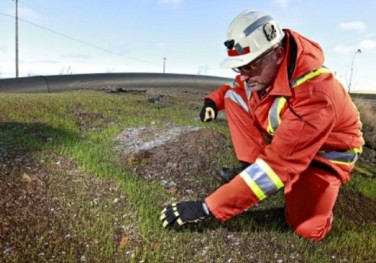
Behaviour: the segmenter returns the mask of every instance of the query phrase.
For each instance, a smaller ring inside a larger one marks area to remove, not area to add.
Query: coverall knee
[[[285,185],[285,216],[287,222],[297,234],[305,238],[316,241],[322,240],[331,229],[333,217],[333,208],[335,204],[341,184],[341,182],[339,178],[329,171],[311,166],[304,172]]]

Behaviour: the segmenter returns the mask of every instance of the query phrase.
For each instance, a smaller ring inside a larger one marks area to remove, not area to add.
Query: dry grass
[[[373,148],[371,149],[376,149],[376,123],[375,104],[370,101],[367,101],[361,98],[354,98],[354,103],[357,107],[360,113],[360,119],[363,125],[362,129],[363,135],[364,138],[367,146]]]

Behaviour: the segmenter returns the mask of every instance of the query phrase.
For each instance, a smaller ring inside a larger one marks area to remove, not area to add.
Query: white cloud
[[[334,47],[333,50],[336,53],[342,54],[346,54],[351,53],[356,51],[356,48],[354,46],[338,45]]]
[[[355,91],[360,93],[363,92],[367,93],[371,92],[372,93],[376,93],[376,80],[374,79],[368,79],[358,84]]]
[[[363,51],[366,50],[371,50],[376,49],[376,41],[372,40],[364,40],[359,43],[355,45],[338,45],[333,48],[333,50],[335,53],[342,54],[350,54],[355,52],[359,49]]]
[[[38,13],[32,9],[28,8],[20,8],[19,6],[18,10],[18,14],[19,18],[24,19],[30,21],[39,21],[40,19],[40,17]],[[15,9],[9,9],[5,11],[5,14],[15,17]]]
[[[158,42],[160,43],[157,43],[157,47],[162,50],[166,50],[167,48],[167,47],[166,43],[162,42]]]
[[[25,8],[21,8],[20,10],[19,8],[19,13],[20,17],[24,18],[25,19],[35,21],[40,20],[40,17],[38,13],[31,9]]]
[[[274,3],[277,3],[275,4],[279,5],[283,7],[286,7],[290,4],[291,0],[275,0]]]
[[[77,53],[65,53],[60,55],[61,58],[71,58],[78,59],[87,60],[91,59],[91,56],[87,54]]]
[[[371,50],[376,49],[376,41],[372,40],[365,40],[361,42],[360,41],[359,48],[364,49]]]
[[[343,30],[352,30],[356,31],[365,32],[367,28],[367,26],[362,22],[358,21],[354,21],[352,22],[341,22],[338,27]]]
[[[159,3],[164,4],[171,4],[178,5],[182,3],[184,1],[182,0],[158,0]]]
[[[0,52],[4,52],[4,54],[7,50],[6,46],[5,46],[1,44],[0,45]]]

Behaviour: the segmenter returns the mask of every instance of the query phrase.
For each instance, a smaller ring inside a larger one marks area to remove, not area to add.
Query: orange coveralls
[[[238,159],[252,164],[229,182],[219,188],[204,200],[213,215],[220,221],[224,221],[248,209],[274,192],[284,187],[286,220],[296,233],[308,239],[319,241],[331,230],[332,212],[341,184],[350,180],[350,174],[364,143],[362,136],[359,114],[349,95],[329,70],[323,67],[324,55],[319,45],[291,30],[285,29],[286,37],[285,46],[286,54],[274,82],[264,96],[250,90],[239,74],[232,85],[224,85],[204,98],[214,100],[218,110],[225,110],[234,149]]]

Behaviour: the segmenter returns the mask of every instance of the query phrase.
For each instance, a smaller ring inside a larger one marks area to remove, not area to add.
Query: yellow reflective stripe
[[[243,170],[240,174],[240,175],[242,178],[250,188],[255,195],[256,195],[259,200],[262,200],[266,198],[266,196],[262,190],[248,174],[244,171]]]
[[[240,177],[241,177],[260,201],[266,198],[268,194],[273,192],[283,187],[284,185],[282,181],[267,163],[261,159],[257,159],[254,164],[245,170],[240,173]]]
[[[279,125],[281,122],[280,113],[285,105],[287,101],[285,97],[280,97],[275,99],[271,108],[269,111],[268,119],[268,123],[267,132],[272,135],[274,135],[276,129]]]
[[[267,128],[267,132],[272,135],[274,135],[275,131],[273,127],[272,126],[270,119],[270,116],[269,119],[269,123]]]
[[[308,80],[320,75],[320,74],[325,73],[330,73],[332,72],[328,69],[323,67],[322,68],[315,70],[295,80],[293,85],[291,86],[294,87],[298,86],[300,85]]]
[[[333,160],[329,160],[331,163],[343,165],[348,166],[350,166],[354,164],[353,162],[351,163],[339,161]]]
[[[235,79],[230,82],[228,82],[224,85],[230,86],[232,88],[236,86],[237,86],[236,83]]]
[[[354,148],[346,152],[354,153],[358,153],[359,154],[363,152],[363,148],[361,147],[358,147]]]
[[[240,87],[236,81],[237,80],[233,80],[233,82],[231,83],[226,83],[225,85],[229,86],[231,88],[236,88]],[[243,83],[244,87],[246,85],[246,81],[244,81]]]
[[[288,100],[284,97],[282,97],[278,104],[277,110],[279,114],[281,112],[287,101]],[[282,123],[281,122],[280,114],[277,115],[278,120],[278,124]]]
[[[264,170],[271,180],[275,185],[277,188],[278,189],[282,188],[284,185],[280,178],[277,175],[269,165],[263,160],[259,158],[257,158],[255,163],[256,163]]]
[[[357,161],[349,162],[342,161],[336,160],[329,160],[331,163],[343,165],[348,166],[354,165],[356,162]]]

